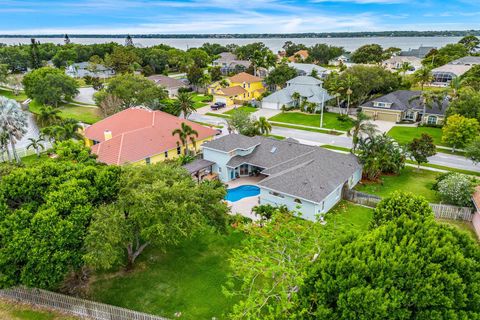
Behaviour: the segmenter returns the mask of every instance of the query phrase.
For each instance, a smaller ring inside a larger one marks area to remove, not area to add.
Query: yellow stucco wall
[[[245,97],[242,95],[237,96],[236,99],[241,100],[246,100],[246,101],[258,98],[258,97],[262,94],[257,91],[265,89],[262,82],[242,83],[231,82],[229,87],[239,86],[244,88],[247,92],[247,94],[245,94]]]
[[[173,149],[168,150],[168,157],[165,157],[165,156],[164,152],[161,153],[150,157],[150,163],[152,164],[170,159],[174,159],[178,158],[179,155],[177,153],[177,148],[173,148]],[[196,152],[199,152],[201,146],[204,142],[211,141],[214,137],[210,137],[205,139],[196,141]],[[143,159],[132,164],[139,165],[145,165],[147,160]],[[193,147],[191,143],[187,147],[191,150],[193,150]],[[184,149],[182,146],[181,154],[184,154]]]

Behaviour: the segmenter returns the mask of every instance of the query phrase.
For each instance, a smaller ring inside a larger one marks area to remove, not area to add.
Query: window
[[[181,153],[181,148],[179,145],[176,150],[177,150],[177,155],[180,155]]]
[[[243,83],[243,88],[246,88],[246,83]]]
[[[437,122],[437,117],[435,116],[428,116],[427,121],[428,124],[436,124]]]
[[[248,82],[248,88],[252,87],[251,86],[250,82],[249,84]]]
[[[413,111],[406,111],[405,115],[405,119],[407,120],[411,120],[413,121],[415,117],[415,112]]]
[[[151,161],[150,157],[146,157],[148,158],[145,158],[145,162],[148,166],[151,162]]]
[[[164,154],[165,158],[168,158],[168,151],[165,151]]]

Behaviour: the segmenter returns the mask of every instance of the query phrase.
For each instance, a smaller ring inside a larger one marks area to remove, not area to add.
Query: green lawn
[[[417,171],[416,168],[410,167],[405,167],[402,171],[400,175],[394,176],[382,176],[382,183],[377,183],[357,185],[356,189],[359,191],[384,197],[397,190],[402,191],[410,192],[416,195],[424,196],[428,201],[436,203],[440,201],[439,197],[434,190],[430,190],[435,182],[435,178],[440,174],[434,171],[423,170]]]
[[[201,94],[195,94],[194,93],[193,98],[194,103],[195,101],[194,108],[197,109],[201,108],[207,105],[211,100],[211,98],[212,97]]]
[[[442,132],[441,128],[425,127],[412,127],[394,126],[388,133],[388,135],[395,139],[398,143],[402,144],[406,144],[410,142],[415,138],[419,138],[424,132],[432,136],[436,145],[444,145],[441,140],[442,136]]]
[[[476,241],[479,241],[478,237],[475,232],[474,228],[471,222],[458,220],[441,219],[437,219],[438,222],[441,223],[447,224],[451,226],[467,233]]]
[[[0,319],[9,320],[74,320],[79,318],[68,316],[58,313],[41,309],[40,309],[16,302],[12,302],[7,300],[0,299]]]
[[[373,209],[358,205],[346,201],[342,201],[328,213],[326,215],[327,226],[335,230],[344,232],[353,231],[363,232],[367,230],[370,222],[373,216]]]
[[[72,118],[81,122],[87,123],[88,124],[92,124],[102,119],[99,112],[99,109],[94,107],[87,107],[70,104],[65,104],[60,107],[61,112],[60,115],[63,118]],[[38,114],[40,111],[41,104],[35,101],[30,102],[29,110],[33,113]]]
[[[91,298],[106,303],[144,312],[163,316],[173,319],[176,312],[182,312],[181,319],[224,319],[224,313],[228,312],[235,302],[224,296],[222,288],[226,281],[229,270],[228,260],[231,249],[239,246],[244,234],[233,230],[229,235],[220,235],[207,232],[181,244],[177,247],[169,248],[165,254],[159,250],[151,249],[141,255],[135,269],[131,272],[119,274],[114,277],[108,276],[98,278],[90,287]]]
[[[320,114],[309,114],[298,112],[284,112],[268,119],[272,121],[285,123],[315,127],[320,127]],[[326,112],[325,111],[323,121],[323,128],[338,130],[343,131],[347,131],[353,127],[353,121],[341,121],[337,120],[338,114],[334,113]]]
[[[22,92],[19,93],[19,95],[13,95],[15,94],[11,91],[4,89],[0,88],[0,96],[2,96],[6,97],[10,99],[17,100],[15,101],[21,102],[25,101],[28,97]]]
[[[235,111],[239,110],[244,111],[248,113],[253,113],[259,110],[259,109],[254,107],[248,106],[242,106],[235,109],[232,109],[228,111],[224,112],[224,114],[228,114],[230,115],[234,113]]]

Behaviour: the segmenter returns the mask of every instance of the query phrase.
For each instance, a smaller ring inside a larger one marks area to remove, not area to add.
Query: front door
[[[248,172],[248,164],[242,164],[240,167],[240,175],[243,176],[250,174]]]

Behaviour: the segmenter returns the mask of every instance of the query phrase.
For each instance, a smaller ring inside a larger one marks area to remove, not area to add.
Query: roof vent
[[[277,147],[275,146],[273,146],[270,152],[273,153],[275,153],[277,149]]]

